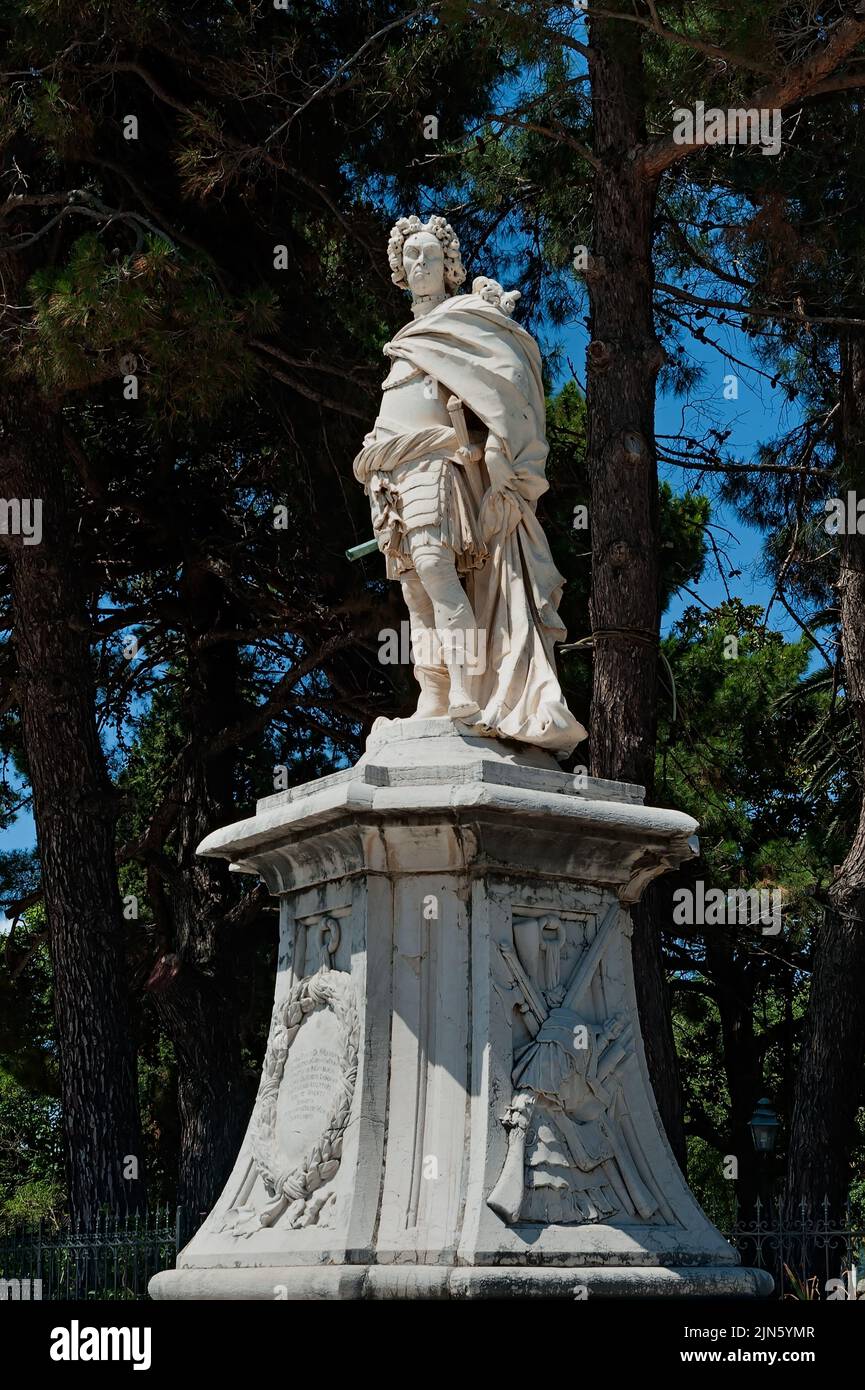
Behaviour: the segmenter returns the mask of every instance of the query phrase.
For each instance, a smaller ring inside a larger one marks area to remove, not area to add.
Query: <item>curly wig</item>
[[[444,279],[446,292],[453,295],[466,279],[466,273],[461,260],[459,242],[452,227],[443,216],[434,215],[425,223],[416,215],[398,219],[391,230],[388,245],[388,258],[391,269],[391,277],[394,284],[401,288],[409,289],[403,262],[403,251],[405,243],[411,236],[421,232],[427,232],[435,236],[442,246],[444,255]]]

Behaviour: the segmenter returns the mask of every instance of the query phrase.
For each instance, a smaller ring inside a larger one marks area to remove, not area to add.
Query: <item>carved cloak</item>
[[[454,296],[400,330],[384,350],[387,357],[403,359],[458,397],[498,441],[511,471],[504,494],[491,494],[485,464],[467,464],[466,473],[477,503],[481,534],[490,552],[485,566],[465,576],[466,587],[479,627],[486,634],[486,668],[482,674],[469,677],[469,690],[481,708],[478,731],[543,747],[564,759],[587,734],[564,702],[555,668],[553,646],[566,636],[558,611],[564,580],[554,565],[548,543],[535,514],[537,499],[547,490],[545,412],[540,352],[533,338],[498,307],[475,294]]]

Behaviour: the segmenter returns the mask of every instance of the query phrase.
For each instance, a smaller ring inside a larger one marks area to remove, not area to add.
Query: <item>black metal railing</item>
[[[62,1223],[21,1224],[0,1233],[0,1298],[58,1300],[146,1299],[149,1279],[158,1271],[175,1266],[177,1254],[199,1223],[180,1208],[163,1206],[143,1216],[102,1215],[88,1230]],[[865,1284],[865,1223],[846,1207],[841,1220],[833,1220],[827,1198],[817,1219],[810,1218],[803,1202],[798,1220],[787,1222],[778,1203],[756,1203],[753,1220],[716,1220],[726,1239],[739,1251],[744,1264],[767,1270],[775,1279],[775,1296],[816,1299],[847,1299]]]
[[[824,1198],[818,1216],[810,1215],[804,1200],[794,1221],[786,1220],[779,1201],[755,1202],[753,1220],[742,1220],[738,1215],[733,1225],[726,1227],[723,1219],[717,1223],[726,1239],[739,1251],[744,1264],[766,1270],[775,1278],[775,1297],[820,1300],[856,1297],[857,1284],[862,1298],[862,1285],[865,1280],[865,1221],[856,1217],[848,1203],[839,1219],[832,1215],[828,1198]]]
[[[5,1231],[0,1228],[0,1297],[7,1299],[78,1300],[138,1300],[146,1298],[148,1281],[154,1273],[174,1265],[183,1234],[182,1213],[165,1206],[139,1216],[103,1214],[87,1229],[65,1223],[53,1225],[45,1221],[16,1225]]]

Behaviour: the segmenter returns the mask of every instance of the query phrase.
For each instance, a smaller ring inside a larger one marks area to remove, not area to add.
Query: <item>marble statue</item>
[[[563,700],[554,665],[562,584],[534,508],[547,486],[544,398],[538,347],[510,315],[518,295],[480,277],[465,295],[458,241],[443,217],[397,221],[389,245],[394,280],[412,291],[413,318],[384,349],[392,363],[377,420],[353,465],[369,496],[377,542],[409,608],[420,700],[412,718],[376,721],[358,763],[260,799],[255,814],[208,835],[198,851],[263,880],[279,906],[280,938],[273,1010],[255,1109],[225,1190],[172,1269],[157,1273],[149,1287],[155,1299],[559,1298],[763,1296],[773,1288],[769,1274],[747,1268],[698,1206],[667,1142],[652,1093],[638,1019],[631,948],[632,908],[652,880],[697,855],[696,821],[679,811],[646,805],[643,787],[565,772],[558,764],[585,735]]]
[[[566,637],[557,611],[563,583],[535,513],[537,500],[547,489],[544,393],[538,344],[510,315],[520,295],[483,276],[474,280],[471,294],[457,293],[466,276],[454,230],[441,215],[423,222],[416,216],[399,219],[392,230],[388,250],[394,283],[411,291],[413,319],[383,349],[393,365],[383,385],[381,410],[353,465],[369,496],[375,533],[390,579],[400,581],[411,624],[415,674],[421,689],[416,718],[447,717],[471,724],[473,733],[525,742],[564,758],[586,734],[565,704],[556,673],[552,647]]]

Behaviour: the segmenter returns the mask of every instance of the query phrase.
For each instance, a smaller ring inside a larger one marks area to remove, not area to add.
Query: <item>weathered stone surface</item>
[[[522,1266],[475,1267],[342,1265],[330,1266],[184,1270],[182,1281],[175,1278],[172,1270],[156,1276],[151,1284],[152,1297],[191,1300],[263,1300],[426,1299],[543,1298],[558,1297],[566,1299],[688,1297],[762,1297],[772,1293],[772,1278],[764,1271],[731,1266],[688,1268],[569,1267],[537,1268]]]
[[[628,908],[651,878],[695,853],[695,824],[688,816],[643,805],[639,789],[590,780],[584,788],[540,752],[481,738],[437,720],[391,721],[375,731],[358,767],[260,802],[255,817],[209,837],[200,852],[229,857],[241,871],[261,874],[281,902],[281,941],[274,1013],[258,1102],[235,1171],[215,1209],[171,1270],[157,1276],[150,1289],[156,1298],[466,1298],[512,1296],[622,1296],[766,1293],[766,1277],[738,1267],[736,1253],[708,1221],[689,1192],[662,1132],[647,1076],[634,999]]]

